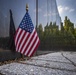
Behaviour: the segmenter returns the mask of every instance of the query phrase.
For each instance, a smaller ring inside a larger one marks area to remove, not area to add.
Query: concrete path
[[[35,57],[33,57],[29,60],[25,61],[16,62],[9,64],[1,66],[0,67],[0,73],[7,75],[76,75],[76,52],[57,52],[55,53],[50,53],[48,54]]]

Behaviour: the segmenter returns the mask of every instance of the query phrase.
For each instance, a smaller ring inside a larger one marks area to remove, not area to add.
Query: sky
[[[57,20],[57,21],[61,20],[57,17],[60,16],[63,23],[64,21],[65,16],[69,16],[68,17],[71,21],[72,22],[75,24],[75,28],[76,26],[76,0],[56,0],[57,4],[57,8],[55,5],[55,3],[53,4],[50,2],[55,0],[39,0],[38,5],[38,24],[40,24],[40,23],[44,26],[52,20],[53,21]],[[35,27],[36,25],[36,0],[0,0],[0,24],[1,22],[0,27],[1,25],[0,29],[1,27],[0,31],[0,35],[3,31],[2,31],[4,27],[5,29],[4,28],[5,32],[4,30],[5,33],[8,29],[9,31],[9,24],[10,20],[9,15],[10,15],[9,10],[10,9],[12,10],[13,16],[14,21],[16,29],[17,29],[17,28],[19,25],[22,19],[26,12],[26,3],[28,3],[29,7],[29,13],[31,17],[32,21]],[[53,5],[52,7],[50,6]],[[55,15],[57,14],[58,16]],[[57,9],[58,7],[58,11]],[[52,9],[52,13],[51,11]]]
[[[65,16],[69,16],[68,17],[71,21],[72,22],[75,24],[75,28],[76,26],[76,0],[57,0],[57,2],[59,13],[61,17],[62,21],[64,21]]]

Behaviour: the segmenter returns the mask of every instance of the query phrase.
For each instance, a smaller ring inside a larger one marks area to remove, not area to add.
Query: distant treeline
[[[67,18],[67,17],[66,15],[64,22],[64,26],[62,22],[61,24],[61,27],[59,31],[59,29],[55,22],[54,23],[50,22],[50,24],[48,24],[44,27],[44,31],[41,23],[40,25],[39,25],[37,29],[39,37],[40,37],[41,44],[40,45],[39,50],[69,50],[67,51],[71,50],[75,50],[76,52],[76,28],[74,28],[74,24],[70,21],[71,20]]]

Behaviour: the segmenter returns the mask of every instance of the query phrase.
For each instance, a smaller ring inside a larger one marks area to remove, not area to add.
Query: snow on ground
[[[55,52],[57,53],[52,53],[44,55],[33,57],[29,60],[25,61],[16,62],[9,64],[5,64],[7,65],[0,66],[0,71],[2,74],[9,75],[76,75],[76,64],[75,66],[76,62],[76,52]]]

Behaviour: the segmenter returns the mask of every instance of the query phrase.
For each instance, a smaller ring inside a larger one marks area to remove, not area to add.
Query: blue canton
[[[34,27],[31,19],[29,14],[28,13],[27,11],[21,22],[19,26],[21,28],[27,32],[31,32],[30,33],[33,31]]]

